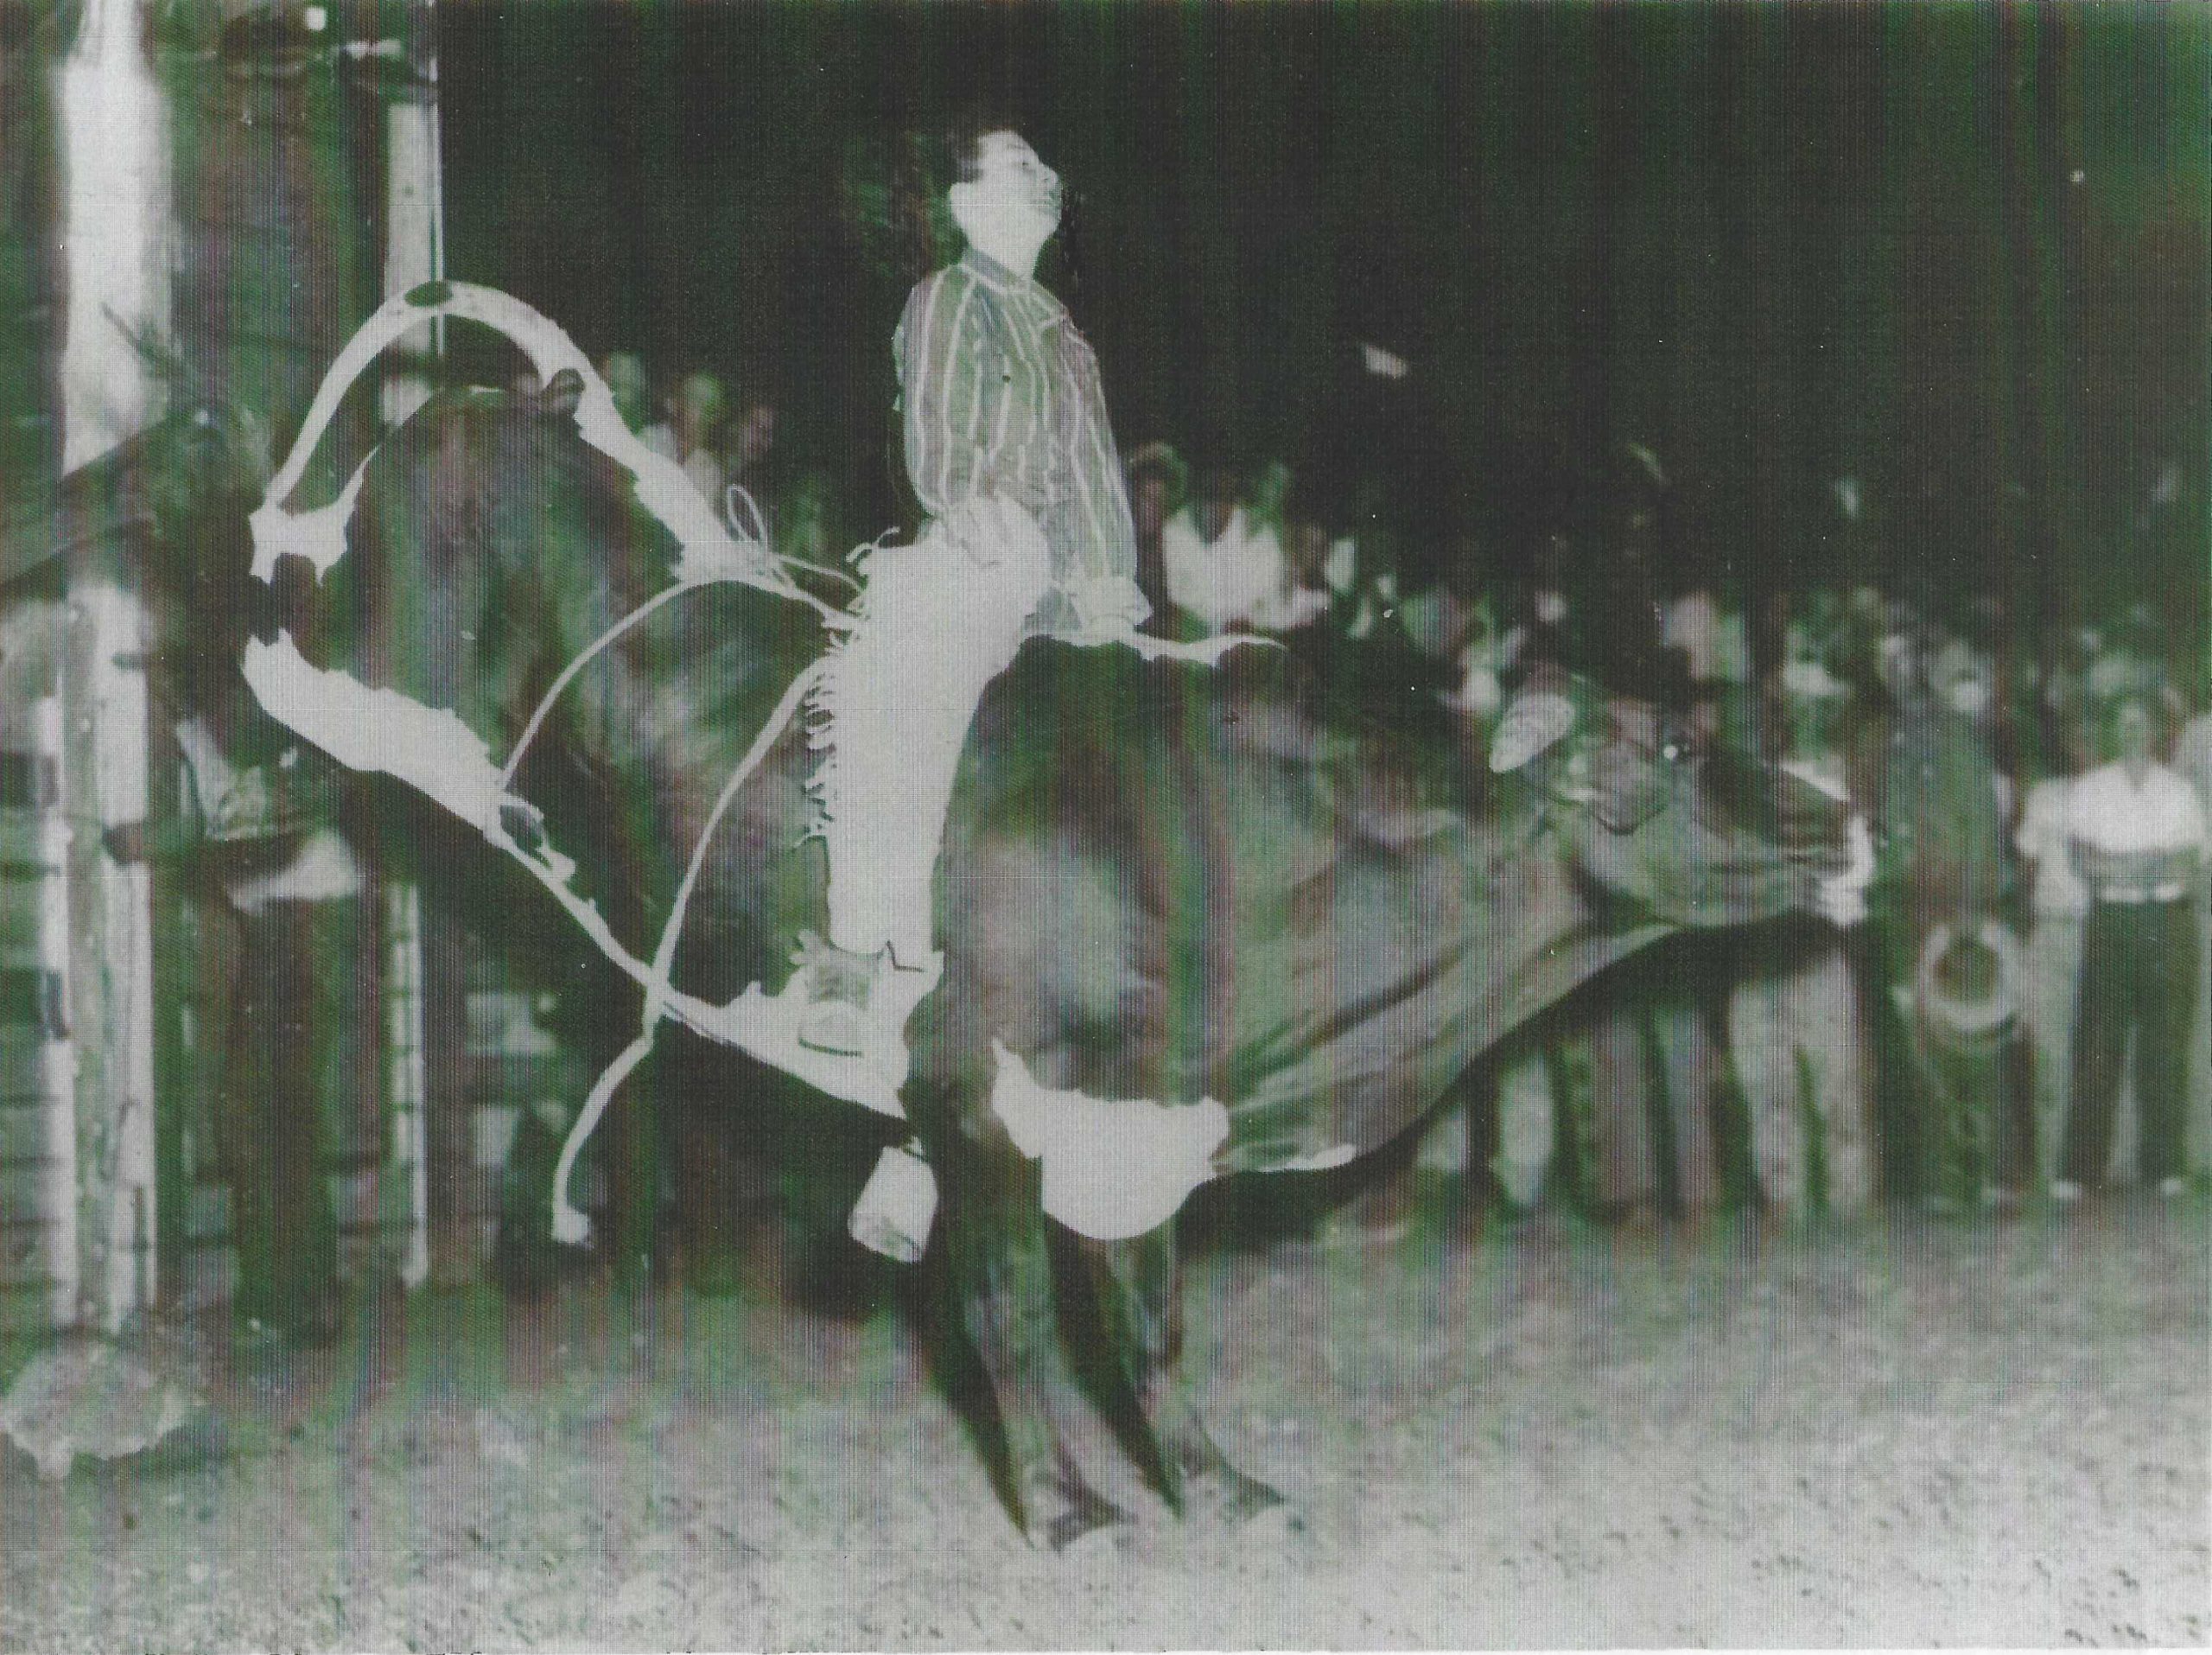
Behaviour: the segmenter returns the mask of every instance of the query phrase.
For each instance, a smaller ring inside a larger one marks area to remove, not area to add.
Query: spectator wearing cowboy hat
[[[1872,739],[1853,789],[1874,823],[1881,862],[1870,898],[1892,1009],[1881,1025],[1887,1050],[1876,1098],[1883,1114],[1884,1166],[1896,1189],[1938,1206],[1956,1204],[1968,1168],[1960,1150],[1986,1139],[1981,1123],[1993,1117],[2009,1119],[2017,1102],[2005,1090],[2014,1073],[2008,1064],[1982,1073],[2000,1091],[1961,1092],[1945,1082],[1963,1074],[1941,1060],[1917,989],[1928,941],[1938,924],[1971,938],[2012,894],[2007,832],[2012,795],[1995,755],[1993,675],[1986,655],[1955,638],[1919,639],[1901,633],[1885,646],[1884,681],[1894,707],[1883,729],[1863,733]]]

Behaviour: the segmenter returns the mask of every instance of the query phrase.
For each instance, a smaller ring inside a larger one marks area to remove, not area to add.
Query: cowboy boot
[[[803,940],[804,970],[808,972],[807,1006],[797,1033],[799,1043],[811,1049],[839,1056],[861,1056],[865,1049],[866,1021],[876,977],[888,951],[864,955],[839,948],[810,933]]]

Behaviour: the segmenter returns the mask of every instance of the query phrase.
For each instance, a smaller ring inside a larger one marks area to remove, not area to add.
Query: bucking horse
[[[550,1195],[563,1238],[584,1232],[565,1187],[582,1136],[671,1021],[724,1054],[733,1098],[764,1063],[870,1111],[853,1122],[885,1144],[854,1232],[887,1252],[922,1257],[943,1297],[938,1328],[988,1376],[995,1479],[1025,1532],[1058,1548],[1125,1518],[1084,1459],[1086,1387],[1054,1295],[1071,1293],[1139,1428],[1121,1439],[1167,1503],[1249,1519],[1283,1503],[1215,1447],[1179,1363],[1174,1216],[1203,1183],[1338,1168],[1412,1132],[1493,1042],[1610,964],[1680,928],[1743,924],[1817,907],[1850,877],[1844,820],[1824,795],[1742,754],[1697,742],[1657,709],[1560,675],[1522,684],[1485,755],[1452,712],[1350,645],[1229,640],[1199,650],[1145,640],[1084,648],[1035,639],[983,697],[962,762],[934,887],[940,964],[907,1015],[903,1069],[853,1071],[796,1044],[788,1004],[797,939],[823,926],[823,860],[811,843],[807,695],[849,616],[836,576],[787,566],[725,521],[626,430],[588,361],[546,318],[492,290],[440,283],[387,303],[344,353],[252,522],[255,576],[311,589],[327,624],[254,640],[242,669],[267,711],[348,767],[398,776],[526,869],[568,912],[575,938],[636,984],[639,1026],[586,1102]],[[307,461],[347,388],[390,343],[437,315],[489,324],[522,346],[548,390],[535,398],[469,390],[440,394],[376,447],[331,500],[295,504]]]

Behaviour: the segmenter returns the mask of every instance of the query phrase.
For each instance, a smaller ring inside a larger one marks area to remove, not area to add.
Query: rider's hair
[[[972,181],[980,175],[982,140],[995,133],[1020,133],[1021,124],[1012,111],[995,102],[975,99],[957,108],[942,124],[939,137],[945,162],[944,188],[956,181]]]
[[[894,210],[907,241],[910,272],[914,280],[959,257],[965,244],[950,213],[948,194],[954,183],[974,181],[980,175],[982,141],[992,133],[1019,131],[1019,123],[1000,105],[972,99],[957,107],[942,122],[910,132],[901,144],[893,195]]]
[[[994,103],[974,99],[953,108],[941,118],[918,123],[894,134],[855,135],[846,145],[841,183],[842,216],[870,267],[901,291],[934,270],[957,260],[965,245],[950,213],[947,194],[953,184],[978,177],[982,140],[993,132],[1020,130],[1020,124],[1009,111]]]

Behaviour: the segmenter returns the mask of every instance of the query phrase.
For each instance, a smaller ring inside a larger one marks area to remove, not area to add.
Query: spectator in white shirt
[[[677,461],[692,483],[717,512],[721,510],[724,472],[715,445],[726,410],[726,395],[721,381],[710,372],[695,372],[685,376],[667,400],[668,418],[641,433],[645,446]]]
[[[2199,962],[2196,903],[2207,841],[2206,816],[2188,781],[2152,758],[2152,707],[2145,698],[2131,695],[2117,703],[2109,719],[2117,759],[2079,779],[2069,800],[2067,826],[2072,864],[2090,894],[2073,1053],[2073,1085],[2054,1196],[2069,1200],[2101,1179],[2109,1151],[2113,1104],[2131,1034],[2136,1047],[2139,1177],[2169,1197],[2183,1191],[2185,1057]]]
[[[2212,820],[2212,710],[2206,710],[2190,720],[2175,742],[2172,767],[2190,783],[2209,820]]]
[[[2034,1100],[2039,1169],[2046,1179],[2057,1176],[2056,1155],[2067,1109],[2072,1054],[2073,1021],[2078,1006],[2083,924],[2089,904],[2088,893],[2073,868],[2068,842],[2068,807],[2075,776],[2056,773],[2033,782],[2027,793],[2015,841],[2030,882],[2029,1018],[2034,1049]],[[2054,735],[2048,746],[2054,759],[2062,754],[2066,744]]]
[[[1187,468],[1173,449],[1163,441],[1142,444],[1128,456],[1124,469],[1137,551],[1137,583],[1154,609],[1145,629],[1166,635],[1171,628],[1172,605],[1166,591],[1162,537],[1168,519],[1182,505],[1188,481]]]
[[[1236,502],[1231,476],[1216,470],[1201,478],[1198,496],[1173,514],[1161,530],[1161,547],[1167,593],[1172,603],[1210,634],[1236,628],[1265,632],[1287,632],[1319,617],[1328,607],[1327,595],[1294,588],[1278,528],[1255,506]]]
[[[2212,898],[2212,880],[2206,881],[2205,896],[2200,899],[2197,916],[2200,933],[2200,983],[2193,1015],[2187,1143],[2189,1165],[2200,1168],[2212,1161],[2212,996],[2205,992],[2206,984],[2212,982],[2212,908],[2206,899]],[[2212,823],[2212,710],[2191,718],[2177,741],[2173,763],[2196,791],[2209,823]]]

